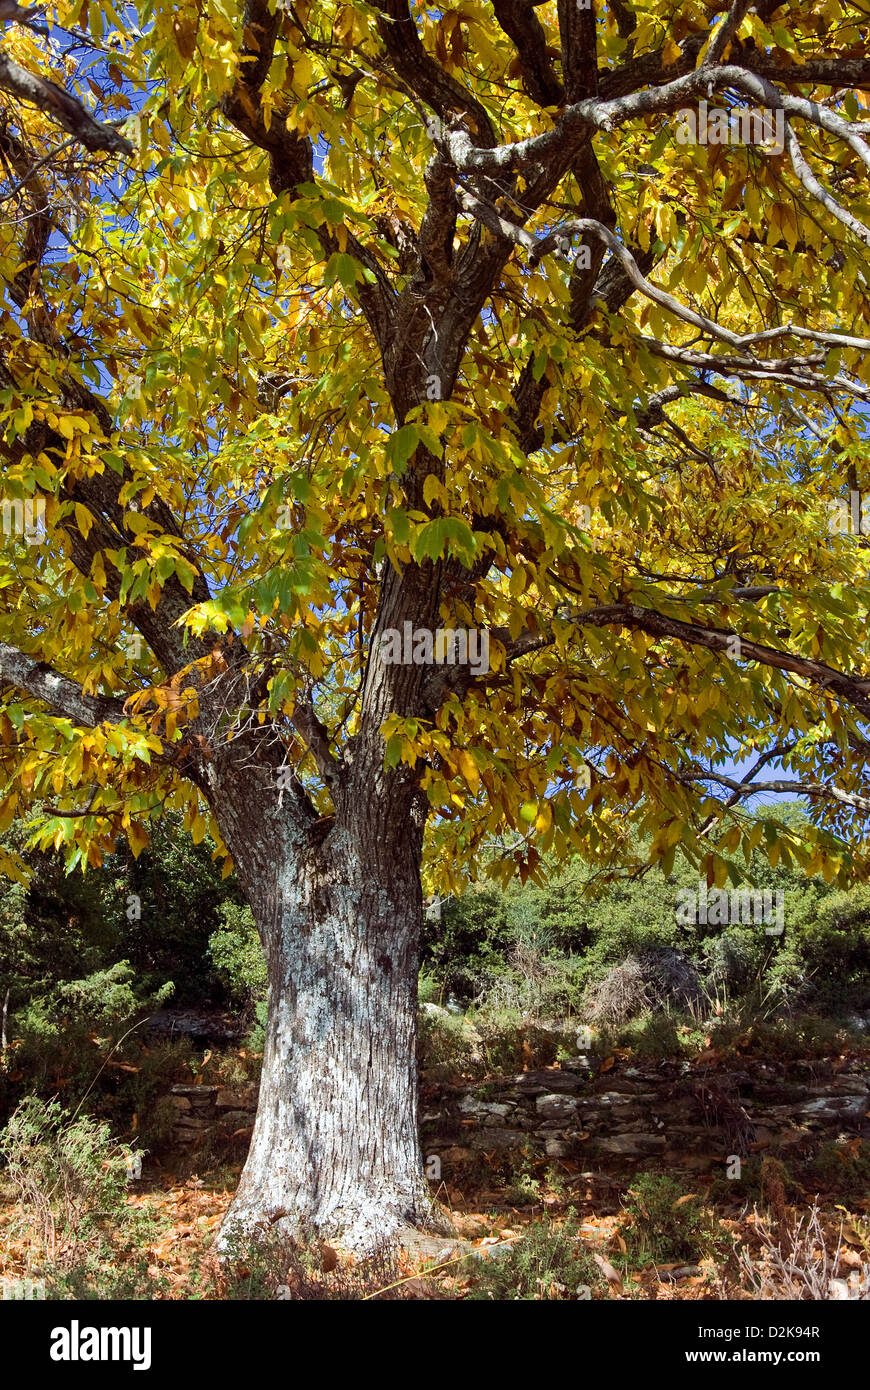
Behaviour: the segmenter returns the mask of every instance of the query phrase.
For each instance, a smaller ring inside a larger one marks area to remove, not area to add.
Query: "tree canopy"
[[[868,810],[868,552],[860,534],[831,526],[832,507],[866,488],[870,122],[866,14],[849,0],[787,4],[466,0],[455,6],[203,0],[195,6],[75,2],[37,22],[3,6],[0,429],[4,464],[0,604],[2,830],[14,816],[35,814],[38,842],[94,865],[125,835],[138,854],[154,817],[179,809],[195,841],[222,834],[212,814],[211,766],[257,744],[286,793],[285,811],[309,826],[330,817],[359,750],[374,738],[386,776],[418,780],[429,804],[429,874],[449,888],[483,860],[495,875],[537,875],[543,854],[577,853],[605,866],[627,851],[629,831],[668,872],[679,850],[716,885],[738,877],[754,849],[841,881],[868,868],[861,820]],[[486,631],[490,666],[379,667],[380,638],[405,626]],[[763,109],[782,119],[783,145],[678,140],[679,114],[705,103],[730,113]],[[808,796],[809,819],[798,828],[751,815],[756,789]]]

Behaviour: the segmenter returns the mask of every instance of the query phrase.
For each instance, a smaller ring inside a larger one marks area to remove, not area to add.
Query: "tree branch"
[[[0,51],[0,89],[36,107],[55,121],[89,151],[103,151],[133,155],[133,146],[115,127],[96,121],[75,97],[54,83],[21,67],[4,53]]]
[[[79,684],[59,673],[46,663],[26,654],[6,643],[0,641],[0,680],[47,704],[57,716],[69,718],[76,725],[93,728],[104,722],[119,723],[127,721],[122,701],[112,697],[86,695]]]

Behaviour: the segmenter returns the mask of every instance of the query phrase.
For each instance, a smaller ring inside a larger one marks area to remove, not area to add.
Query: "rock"
[[[223,1128],[231,1130],[236,1130],[242,1128],[251,1128],[254,1122],[255,1116],[253,1112],[249,1110],[225,1111],[220,1118],[220,1123]]]
[[[179,1111],[185,1111],[190,1109],[190,1102],[188,1098],[184,1096],[170,1094],[169,1101]]]
[[[661,1088],[657,1091],[649,1090],[649,1079],[645,1080],[647,1089],[644,1089],[644,1084],[636,1081],[608,1075],[598,1079],[594,1086],[594,1094],[599,1095],[622,1095],[630,1097],[638,1097],[643,1099],[660,1098]]]
[[[473,1149],[486,1151],[493,1150],[504,1150],[517,1147],[521,1147],[529,1141],[529,1136],[526,1131],[520,1129],[504,1127],[500,1128],[491,1128],[487,1127],[479,1130],[471,1136],[470,1142]]]
[[[866,1092],[856,1096],[831,1096],[811,1101],[796,1108],[796,1113],[808,1120],[817,1119],[822,1120],[836,1117],[857,1122],[865,1117],[870,1106]]]
[[[182,1085],[175,1085],[170,1088],[170,1095],[186,1097],[192,1105],[203,1104],[211,1104],[219,1091],[216,1086]]]
[[[604,1107],[629,1107],[637,1104],[641,1098],[631,1093],[627,1094],[620,1091],[612,1090],[606,1092],[602,1092],[589,1100],[581,1103],[592,1105],[600,1105]],[[655,1100],[655,1093],[649,1093],[642,1099]]]
[[[696,1276],[702,1273],[700,1266],[691,1265],[687,1265],[673,1270],[664,1270],[658,1271],[659,1279],[663,1282],[677,1282],[683,1279]]]
[[[665,1137],[643,1133],[630,1133],[599,1138],[594,1141],[596,1149],[615,1156],[636,1157],[642,1157],[665,1147],[666,1141]]]
[[[468,1095],[462,1098],[458,1107],[462,1114],[484,1120],[489,1117],[496,1119],[504,1119],[514,1107],[508,1104],[480,1100],[472,1096]]]
[[[522,1094],[530,1096],[541,1095],[548,1092],[574,1093],[580,1088],[581,1080],[569,1071],[558,1069],[543,1069],[519,1074],[513,1080],[513,1084]]]
[[[449,1010],[432,1002],[427,1001],[420,1004],[420,1012],[432,1018],[445,1019],[450,1019],[452,1016]]]
[[[571,1144],[567,1141],[556,1136],[548,1136],[545,1141],[545,1152],[548,1157],[557,1158],[564,1158],[569,1156],[571,1152]]]
[[[544,1120],[565,1123],[573,1121],[576,1117],[577,1109],[577,1101],[574,1097],[562,1094],[544,1094],[538,1096],[536,1100],[536,1112]]]
[[[589,1054],[582,1054],[576,1057],[564,1059],[558,1064],[562,1070],[583,1075],[590,1073],[596,1074],[600,1067],[600,1060],[596,1057]]]
[[[815,1086],[809,1086],[802,1088],[804,1094],[812,1097],[859,1096],[867,1097],[868,1086],[867,1081],[859,1077],[834,1080],[826,1084]]]
[[[193,1041],[207,1045],[232,1043],[237,1041],[244,1026],[239,1019],[220,1012],[200,1012],[193,1010],[161,1009],[144,1022],[142,1036],[155,1034],[171,1037],[188,1037]]]

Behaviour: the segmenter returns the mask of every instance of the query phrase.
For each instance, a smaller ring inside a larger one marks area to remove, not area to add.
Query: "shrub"
[[[738,995],[746,993],[760,977],[770,953],[770,939],[749,927],[743,926],[729,926],[718,936],[706,939],[704,953],[706,969],[710,985],[716,990],[722,988],[727,994]]]
[[[277,1300],[282,1301],[407,1301],[425,1297],[428,1301],[439,1296],[436,1289],[405,1268],[399,1254],[386,1250],[352,1263],[341,1259],[331,1247],[322,1243],[303,1244],[273,1235],[257,1241],[244,1241],[237,1236],[229,1241],[219,1263],[212,1261],[210,1282],[206,1287],[208,1295],[235,1301]]]
[[[145,1254],[132,1257],[128,1263],[118,1264],[102,1249],[81,1252],[73,1261],[67,1259],[62,1266],[49,1268],[46,1273],[46,1297],[53,1300],[96,1301],[114,1300],[137,1301],[151,1301],[168,1295],[172,1286],[166,1276],[153,1273],[149,1267],[149,1257]]]
[[[584,1008],[584,1017],[592,1024],[618,1026],[647,1010],[698,1005],[703,997],[698,973],[681,951],[666,947],[648,947],[631,955],[620,964],[612,968],[602,980],[589,991]]]
[[[465,999],[477,996],[504,967],[504,953],[510,949],[511,940],[505,896],[492,888],[472,888],[459,899],[453,898],[448,902],[439,918],[424,918],[423,955],[425,969],[439,981],[443,989]]]
[[[575,1015],[582,1004],[583,991],[582,984],[583,975],[582,962],[576,957],[563,958],[555,955],[544,954],[533,944],[518,942],[508,952],[503,973],[493,976],[482,992],[482,1007],[488,1011],[508,1010],[528,1018],[567,1018]]]
[[[870,1147],[865,1140],[853,1139],[846,1141],[825,1140],[808,1166],[808,1175],[818,1185],[843,1197],[863,1198],[870,1186]]]
[[[629,1268],[647,1263],[660,1264],[675,1261],[692,1261],[711,1251],[717,1243],[716,1225],[703,1211],[700,1199],[694,1194],[684,1193],[679,1184],[667,1175],[640,1174],[634,1181],[623,1201],[626,1218],[621,1230],[627,1246],[627,1254],[621,1257]]]
[[[836,1236],[826,1231],[821,1211],[815,1202],[810,1211],[796,1221],[787,1233],[778,1222],[775,1230],[755,1211],[753,1228],[761,1244],[761,1254],[756,1254],[744,1246],[738,1256],[741,1269],[754,1297],[759,1300],[786,1301],[832,1301],[866,1299],[870,1293],[870,1263],[864,1263],[860,1269],[851,1269],[844,1278],[839,1268],[842,1243],[842,1225]]]
[[[267,968],[258,932],[250,908],[232,903],[223,903],[217,911],[222,924],[209,938],[208,951],[219,977],[234,1000],[240,1004],[248,1006],[264,998],[267,986]]]
[[[466,1073],[480,1066],[481,1058],[478,1048],[479,1039],[464,1016],[455,1016],[431,1004],[421,1010],[418,1021],[418,1058],[421,1069],[446,1076],[456,1073]]]
[[[560,1226],[548,1218],[532,1223],[525,1235],[505,1247],[492,1249],[483,1260],[472,1259],[464,1267],[472,1282],[468,1298],[474,1300],[513,1300],[534,1301],[585,1297],[593,1291],[602,1292],[606,1284],[590,1253],[583,1245],[575,1218],[571,1214]]]
[[[655,1060],[660,1061],[681,1056],[686,1048],[697,1035],[681,1033],[677,1019],[667,1009],[663,1012],[645,1012],[620,1028],[602,1030],[601,1045],[609,1047],[616,1046],[629,1047],[638,1059]]]
[[[120,1038],[143,1007],[143,998],[133,984],[131,964],[124,960],[85,977],[61,981],[33,997],[16,1015],[15,1025],[20,1034],[0,1065],[0,1102],[11,1110],[20,1092],[11,1075],[26,1076],[29,1091],[45,1096],[62,1090],[70,1102],[80,1098],[91,1085],[115,1039]],[[159,1007],[173,990],[170,983],[148,1001],[151,1007]]]
[[[0,1134],[0,1153],[6,1164],[6,1175],[17,1197],[22,1225],[51,1262],[75,1262],[91,1239],[97,1239],[106,1226],[113,1234],[126,1220],[127,1167],[133,1151],[112,1139],[109,1126],[86,1115],[72,1116],[55,1100],[45,1102],[32,1095],[21,1102]]]

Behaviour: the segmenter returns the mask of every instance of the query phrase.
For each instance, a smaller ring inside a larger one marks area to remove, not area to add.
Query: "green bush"
[[[677,1182],[665,1174],[644,1174],[635,1178],[623,1201],[625,1217],[621,1230],[628,1251],[619,1258],[628,1270],[649,1263],[656,1265],[678,1261],[694,1261],[713,1251],[722,1239],[716,1222],[704,1213],[700,1199],[696,1195],[685,1193]]]
[[[525,1235],[505,1247],[490,1250],[483,1259],[470,1259],[464,1267],[472,1281],[468,1299],[482,1301],[572,1299],[583,1298],[595,1292],[600,1296],[606,1288],[606,1283],[592,1257],[583,1244],[576,1219],[570,1214],[566,1221],[559,1225],[547,1218],[533,1222]]]
[[[433,1074],[446,1077],[454,1073],[470,1074],[479,1071],[481,1059],[475,1045],[476,1040],[472,1031],[463,1017],[422,1011],[418,1020],[418,1058],[421,1069]]]
[[[25,1084],[29,1093],[45,1096],[62,1092],[69,1104],[75,1104],[99,1080],[97,1095],[110,1095],[117,1086],[118,1070],[103,1068],[108,1056],[120,1064],[125,1053],[113,1050],[146,1006],[154,1011],[172,994],[172,984],[166,985],[148,1000],[144,1000],[135,985],[130,963],[123,961],[85,977],[60,981],[29,1000],[18,1012],[15,1022],[17,1037],[0,1059],[0,1111],[12,1112]]]
[[[250,908],[233,903],[223,903],[217,911],[222,925],[209,937],[208,952],[219,977],[236,1003],[243,1006],[255,1004],[264,997],[267,987],[267,967],[259,935]]]
[[[807,1176],[810,1182],[845,1199],[863,1199],[870,1187],[870,1147],[866,1142],[825,1140],[807,1167]]]
[[[88,1247],[116,1235],[130,1214],[126,1205],[128,1170],[133,1150],[113,1140],[109,1126],[86,1115],[72,1116],[55,1099],[46,1102],[30,1095],[18,1106],[0,1135],[0,1156],[5,1164],[5,1176],[15,1195],[19,1222],[50,1263],[57,1265],[76,1263]]]
[[[107,1055],[134,1020],[158,1008],[172,998],[182,1004],[222,1004],[229,997],[207,950],[209,938],[219,925],[219,905],[239,906],[241,894],[234,880],[222,881],[208,840],[197,846],[180,830],[180,816],[172,811],[165,822],[153,827],[151,845],[135,860],[126,845],[84,875],[78,871],[67,874],[60,855],[28,848],[28,828],[15,822],[3,837],[4,843],[22,855],[32,874],[29,884],[0,882],[0,1008],[4,1009],[6,1044],[0,1057],[0,1122],[11,1113],[26,1088],[45,1097],[60,1093],[73,1105],[100,1075],[94,1096],[112,1112],[118,1089],[118,1063],[130,1061],[129,1051],[118,1050],[110,1067],[100,1070]]]

